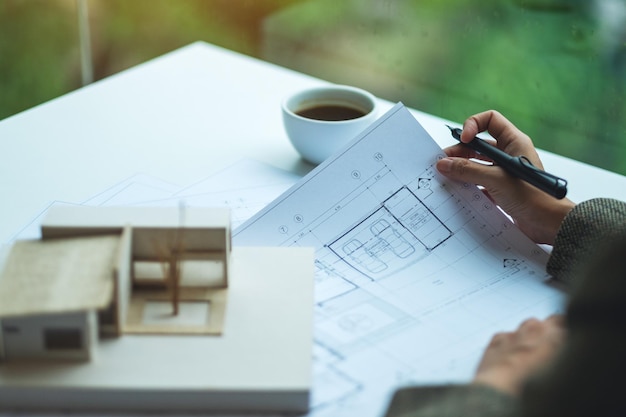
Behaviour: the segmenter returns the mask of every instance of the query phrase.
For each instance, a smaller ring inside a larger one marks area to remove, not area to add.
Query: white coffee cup
[[[354,87],[342,85],[330,85],[307,89],[293,94],[284,100],[282,104],[283,123],[289,139],[294,147],[304,159],[314,164],[318,164],[343,147],[372,123],[377,117],[378,107],[376,99],[372,94],[364,90]]]

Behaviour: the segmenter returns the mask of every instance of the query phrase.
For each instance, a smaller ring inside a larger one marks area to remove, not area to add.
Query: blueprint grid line
[[[562,294],[545,282],[549,279],[544,269],[548,254],[532,242],[474,185],[448,182],[433,166],[445,154],[403,105],[398,104],[343,150],[321,165],[241,226],[234,233],[234,245],[311,246],[316,250],[315,270],[314,377],[310,416],[379,416],[396,387],[409,383],[461,382],[469,379],[484,347],[494,332],[514,328],[529,316],[545,316],[561,310]]]

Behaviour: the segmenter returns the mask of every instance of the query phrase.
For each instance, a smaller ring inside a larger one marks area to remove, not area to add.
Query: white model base
[[[226,311],[224,333],[220,336],[162,335],[124,335],[120,337],[100,340],[91,362],[61,362],[29,361],[0,363],[0,408],[4,410],[87,411],[197,412],[220,411],[302,412],[308,410],[311,381],[313,298],[313,250],[304,248],[237,247],[232,249],[232,266]]]

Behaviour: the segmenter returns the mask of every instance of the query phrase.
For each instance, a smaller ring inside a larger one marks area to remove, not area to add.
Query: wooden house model
[[[191,208],[113,208],[79,206],[51,209],[41,227],[41,240],[16,240],[0,272],[0,409],[17,410],[146,411],[173,411],[302,412],[308,408],[311,375],[313,295],[313,250],[309,248],[232,248],[229,211],[225,209]]]

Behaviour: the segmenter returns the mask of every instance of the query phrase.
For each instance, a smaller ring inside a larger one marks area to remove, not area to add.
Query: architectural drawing
[[[346,151],[325,162],[233,233],[235,246],[256,244],[261,241],[283,246],[313,246],[316,251],[316,267],[314,375],[311,416],[375,416],[381,414],[394,389],[403,384],[468,380],[482,351],[493,332],[511,329],[530,316],[544,316],[559,310],[562,294],[544,283],[548,277],[544,271],[547,254],[523,235],[499,209],[474,185],[447,182],[436,171],[433,164],[444,155],[441,150],[405,108],[400,103],[350,144]]]
[[[351,266],[372,279],[397,272],[397,268],[405,268],[414,261],[425,256],[449,238],[453,234],[420,199],[406,187],[402,187],[383,202],[371,214],[334,241],[326,245],[336,255]]]

